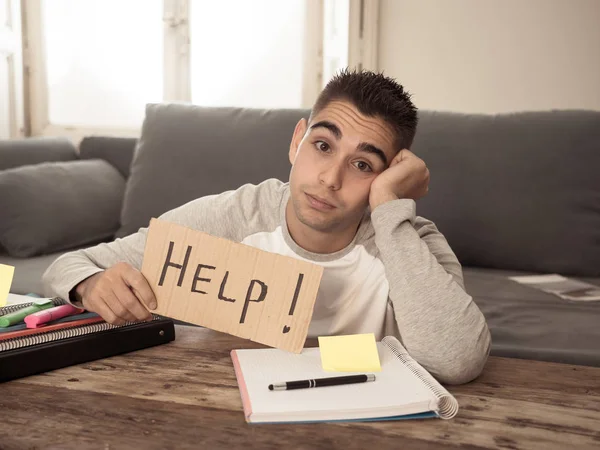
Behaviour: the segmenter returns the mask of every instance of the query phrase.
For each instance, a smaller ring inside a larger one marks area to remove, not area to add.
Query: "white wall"
[[[393,76],[411,92],[416,105],[421,109],[429,109],[491,113],[530,110],[565,109],[577,108],[600,110],[600,0],[381,0],[378,66],[388,75]]]

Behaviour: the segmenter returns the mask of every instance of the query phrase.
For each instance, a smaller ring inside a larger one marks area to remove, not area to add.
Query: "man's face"
[[[385,170],[397,152],[393,147],[394,135],[390,126],[381,119],[362,115],[351,103],[343,101],[332,101],[307,124],[303,119],[296,127],[289,154],[292,169],[290,175],[290,186],[293,214],[290,218],[316,231],[327,233],[339,233],[357,227],[368,204],[370,187],[376,176]]]

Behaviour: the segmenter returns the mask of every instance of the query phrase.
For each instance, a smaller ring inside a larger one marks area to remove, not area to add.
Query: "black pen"
[[[354,375],[333,377],[313,379],[283,382],[271,384],[268,386],[269,390],[284,390],[299,389],[319,387],[340,385],[366,382],[371,381],[375,381],[375,374],[363,374],[361,375]]]

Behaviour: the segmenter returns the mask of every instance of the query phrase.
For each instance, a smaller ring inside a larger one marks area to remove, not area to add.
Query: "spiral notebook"
[[[61,319],[54,324],[36,329],[21,329],[18,325],[12,330],[3,330],[4,338],[0,339],[0,381],[6,381],[64,367],[107,357],[169,342],[175,339],[174,322],[153,314],[153,322],[133,322],[118,326],[112,325],[93,317],[94,313],[85,313],[70,322],[68,317]],[[12,305],[0,307],[0,316],[37,302],[35,298],[24,298]],[[66,303],[61,298],[55,298],[51,301],[56,306]]]
[[[232,350],[231,355],[242,399],[246,421],[250,423],[311,422],[328,421],[383,420],[413,419],[436,417],[447,419],[454,417],[458,411],[458,402],[441,384],[413,359],[395,337],[389,336],[377,343],[382,370],[376,374],[376,380],[372,382],[296,390],[271,391],[267,388],[270,383],[332,376],[331,372],[324,371],[321,365],[319,348],[305,348],[299,355],[276,349],[254,349]]]

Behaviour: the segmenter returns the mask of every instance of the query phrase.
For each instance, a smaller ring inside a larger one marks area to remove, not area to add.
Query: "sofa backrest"
[[[421,110],[418,132],[412,150],[426,161],[432,173],[429,195],[417,202],[417,214],[433,220],[447,239],[463,265],[513,270],[600,277],[600,111],[556,111],[490,115],[472,115]],[[257,183],[272,177],[287,181],[290,168],[287,154],[294,127],[298,120],[309,115],[309,110],[266,110],[231,108],[211,108],[178,104],[148,105],[142,133],[132,162],[121,214],[121,228],[116,236],[125,236],[148,224],[149,219],[196,198],[236,188],[246,183]]]
[[[548,273],[557,273],[586,276],[600,276],[600,111],[556,111],[490,115],[475,115],[422,111],[413,150],[426,161],[431,172],[430,193],[417,203],[417,214],[433,220],[447,239],[463,265]]]
[[[259,183],[271,177],[287,181],[290,169],[288,151],[295,125],[303,117],[308,117],[310,110],[292,109],[269,110],[234,108],[214,108],[180,104],[149,104],[147,108],[141,136],[136,149],[127,183],[121,218],[121,227],[116,236],[122,237],[148,225],[150,219],[196,198],[235,189],[246,183]]]
[[[79,145],[79,157],[82,159],[102,159],[108,162],[116,168],[126,179],[129,177],[131,164],[138,138],[114,137],[91,136],[83,138]]]

